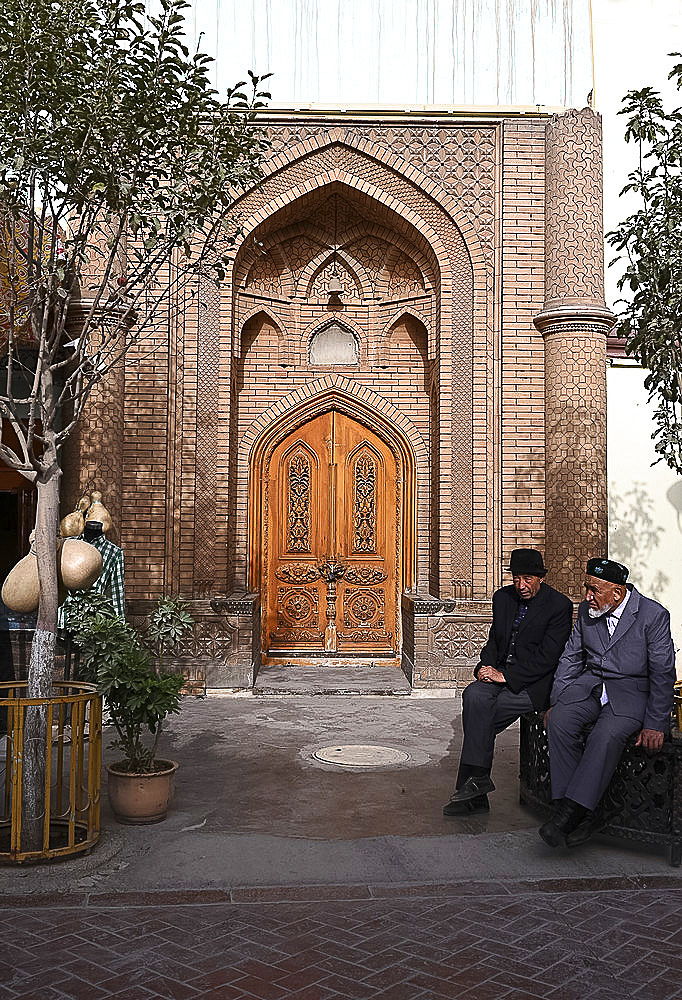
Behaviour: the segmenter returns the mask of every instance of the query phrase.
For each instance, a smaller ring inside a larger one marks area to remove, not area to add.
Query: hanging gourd
[[[39,602],[39,582],[37,560],[34,544],[34,531],[30,537],[31,544],[29,553],[16,564],[7,576],[2,586],[1,595],[3,601],[8,608],[18,614],[28,614],[37,610]]]
[[[85,516],[85,521],[96,521],[102,523],[102,530],[105,535],[112,528],[112,521],[111,516],[102,503],[102,494],[98,491],[92,491],[92,503]]]
[[[76,509],[65,516],[60,523],[60,533],[62,538],[77,537],[83,533],[85,521],[85,513],[91,505],[90,497],[86,493],[79,501]]]
[[[66,538],[63,543],[58,558],[59,579],[68,590],[85,590],[92,586],[101,574],[103,566],[102,556],[96,547],[83,540],[72,538]]]

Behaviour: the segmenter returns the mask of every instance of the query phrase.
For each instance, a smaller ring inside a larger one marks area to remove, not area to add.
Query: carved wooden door
[[[273,655],[333,655],[392,656],[397,651],[400,556],[398,532],[401,521],[400,473],[392,450],[367,427],[339,412],[331,411],[318,416],[288,436],[274,450],[267,467],[267,501],[264,561],[265,579],[264,650]]]

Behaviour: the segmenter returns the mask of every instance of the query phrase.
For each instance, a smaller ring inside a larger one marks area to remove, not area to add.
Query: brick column
[[[573,597],[580,596],[585,560],[607,552],[606,407],[606,335],[616,319],[604,302],[604,260],[602,202],[601,118],[588,108],[555,116],[547,124],[545,142],[546,171],[545,190],[545,299],[542,311],[533,321],[545,340],[546,525],[545,560],[549,570],[549,583]]]

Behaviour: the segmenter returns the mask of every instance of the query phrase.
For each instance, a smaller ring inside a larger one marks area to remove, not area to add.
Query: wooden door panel
[[[329,545],[329,444],[331,433],[331,416],[327,413],[291,435],[275,449],[269,465],[267,538],[271,548],[268,557],[265,648],[272,652],[316,651],[323,647],[325,621],[325,587],[317,569],[320,553]]]
[[[396,650],[396,524],[397,472],[395,459],[389,448],[367,428],[353,420],[344,419],[336,433],[337,446],[339,531],[340,549],[347,570],[339,583],[339,600],[341,619],[338,633],[339,651],[353,654],[386,655]]]
[[[265,549],[263,563],[266,570],[263,648],[271,654],[311,654],[390,655],[397,650],[398,581],[400,574],[397,527],[400,523],[400,482],[395,457],[378,436],[348,416],[332,411],[315,418],[290,435],[273,450],[267,473]]]

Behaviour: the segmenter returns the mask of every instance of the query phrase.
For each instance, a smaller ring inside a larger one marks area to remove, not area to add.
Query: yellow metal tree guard
[[[0,775],[0,801],[4,805],[0,823],[0,863],[26,863],[53,860],[89,850],[99,840],[100,826],[101,752],[102,734],[102,702],[93,685],[79,682],[54,681],[52,697],[46,698],[29,698],[22,696],[27,686],[25,681],[0,683],[0,708],[7,708],[7,739],[4,760],[4,771]],[[26,843],[27,818],[22,814],[26,806],[22,801],[22,776],[26,713],[33,706],[43,709],[46,715],[44,797],[41,801],[42,843],[29,849]]]

